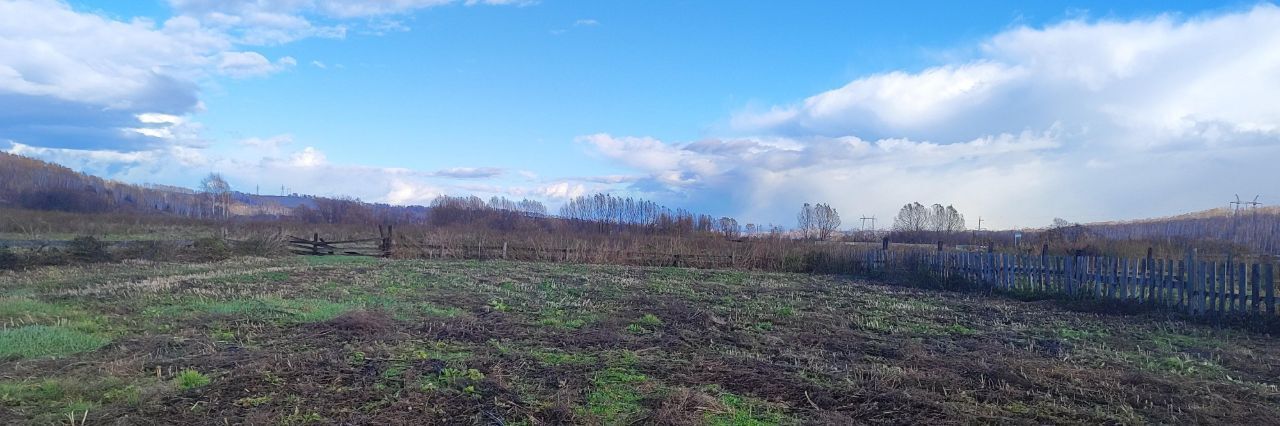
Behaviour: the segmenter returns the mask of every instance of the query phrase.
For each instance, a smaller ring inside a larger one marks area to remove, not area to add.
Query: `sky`
[[[791,225],[802,202],[825,202],[838,209],[849,229],[860,227],[859,217],[876,216],[882,228],[906,202],[951,204],[984,228],[1044,226],[1057,217],[1083,222],[1157,217],[1224,206],[1238,194],[1270,204],[1280,199],[1280,6],[1269,2],[1111,1],[959,2],[424,0],[146,0],[128,1],[0,0],[0,149],[121,181],[194,187],[203,176],[217,171],[238,191],[352,196],[371,202],[426,204],[441,194],[538,199],[554,209],[568,197],[603,192],[633,196],[751,223]]]

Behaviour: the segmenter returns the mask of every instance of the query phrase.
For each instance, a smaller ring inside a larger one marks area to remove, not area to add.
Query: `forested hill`
[[[320,210],[324,203],[361,204],[366,210],[402,216],[423,217],[426,208],[421,206],[404,207],[362,203],[349,199],[335,200],[296,194],[281,196],[248,194],[231,190],[223,197],[214,197],[189,188],[163,185],[139,185],[124,183],[78,172],[60,165],[23,156],[0,152],[0,207],[7,207],[87,213],[120,213],[165,214],[196,218],[207,218],[227,216],[282,216],[294,214],[299,208],[313,212]]]
[[[1249,208],[1237,210],[1222,208],[1208,210],[1169,217],[1119,222],[1093,223],[1086,225],[1092,232],[1109,239],[1183,238],[1197,240],[1217,240],[1231,242],[1266,253],[1280,254],[1280,207],[1267,207]]]

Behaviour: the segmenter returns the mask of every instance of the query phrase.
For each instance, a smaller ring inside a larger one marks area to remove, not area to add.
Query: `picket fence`
[[[923,273],[941,280],[959,279],[1000,290],[1052,293],[1079,298],[1112,299],[1176,309],[1193,315],[1216,316],[1234,315],[1275,317],[1277,313],[1275,265],[1264,257],[1251,262],[1229,259],[1224,261],[1199,259],[1193,251],[1185,259],[1125,258],[1090,256],[1063,256],[931,251],[874,250],[866,252],[862,260],[870,271]]]

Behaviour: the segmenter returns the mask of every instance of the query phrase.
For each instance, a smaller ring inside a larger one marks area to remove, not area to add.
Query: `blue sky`
[[[1279,196],[1251,166],[1277,147],[1278,110],[1249,108],[1276,84],[1265,34],[1240,31],[1278,27],[1276,6],[1250,2],[620,2],[407,0],[403,1],[106,1],[0,0],[10,17],[0,21],[0,70],[0,107],[34,113],[0,115],[0,147],[122,180],[193,186],[204,173],[223,172],[238,189],[290,187],[294,192],[356,196],[369,201],[424,203],[441,193],[536,198],[554,206],[566,196],[602,191],[634,195],[754,222],[788,224],[803,201],[832,202],[846,217],[891,215],[906,202],[945,203],[997,226],[1041,226],[1056,216],[1082,221],[1148,217],[1216,207],[1235,191]],[[1194,180],[1142,168],[1143,158],[1160,159],[1212,177]],[[1218,53],[1219,64],[1187,68],[1199,50]],[[1135,206],[1128,189],[1100,187],[1126,184],[1152,198]],[[51,30],[29,22],[65,22],[73,18],[84,23]],[[1197,108],[1210,91],[1226,106]],[[132,130],[144,113],[154,118]],[[1228,164],[1202,170],[1204,161]]]

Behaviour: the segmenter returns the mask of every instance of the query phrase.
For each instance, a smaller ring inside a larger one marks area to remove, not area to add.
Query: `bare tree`
[[[807,239],[816,237],[817,233],[815,208],[810,203],[804,203],[801,210],[797,215],[797,228],[801,233],[803,237]]]
[[[815,226],[818,239],[823,240],[829,239],[834,232],[838,230],[841,225],[841,220],[837,211],[827,204],[818,203],[814,208],[814,212]]]
[[[212,210],[213,216],[229,217],[230,186],[220,174],[216,173],[211,173],[200,181],[200,190],[208,197],[212,204]]]
[[[827,204],[819,203],[815,205],[805,203],[802,207],[801,211],[797,214],[797,222],[798,228],[805,239],[813,239],[826,240],[840,227],[841,221],[838,212]]]
[[[928,220],[929,226],[932,231],[943,234],[947,234],[964,231],[965,229],[964,220],[963,216],[952,205],[944,206],[940,204],[933,204],[930,209]]]
[[[741,234],[741,228],[736,219],[728,217],[721,217],[716,224],[716,230],[727,238],[731,239],[736,238]]]
[[[901,232],[920,232],[925,231],[929,220],[929,213],[925,206],[917,202],[904,205],[900,210],[894,221],[893,230]]]

